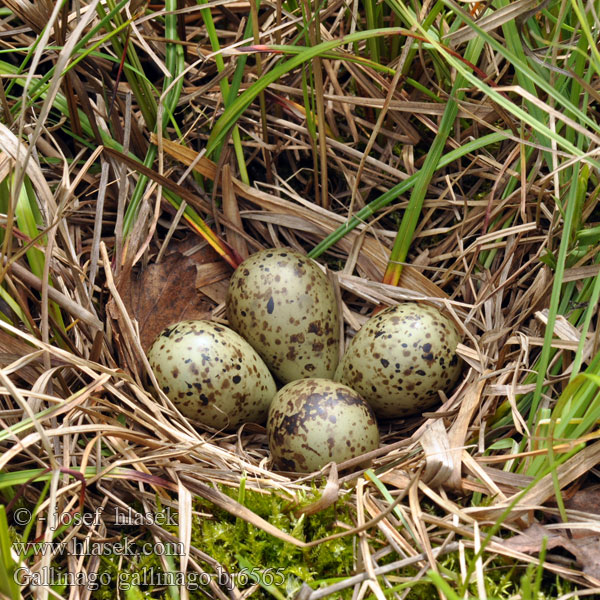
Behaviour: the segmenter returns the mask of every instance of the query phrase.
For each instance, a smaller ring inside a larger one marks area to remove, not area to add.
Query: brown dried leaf
[[[138,322],[142,348],[146,350],[161,330],[168,325],[184,319],[206,319],[210,317],[214,304],[207,296],[199,292],[203,286],[215,284],[227,278],[231,269],[221,262],[214,262],[214,253],[205,247],[188,257],[176,250],[167,255],[161,263],[147,265],[140,273],[124,273],[118,283],[119,292],[130,316]],[[117,321],[118,316],[111,312]]]
[[[196,267],[192,259],[176,254],[172,254],[159,264],[150,264],[139,274],[134,273],[118,281],[118,288],[130,316],[139,322],[141,346],[146,350],[161,330],[170,324],[185,319],[204,319],[210,315],[211,306],[202,295],[198,294],[195,287]]]
[[[231,274],[231,267],[222,260],[212,248],[204,246],[194,252],[192,244],[198,246],[196,237],[177,243],[177,251],[189,256],[197,264],[196,287],[200,292],[209,298],[217,305],[225,302],[228,288],[229,278]],[[190,249],[185,252],[183,248],[189,245]]]
[[[0,368],[5,369],[14,362],[19,365],[17,372],[18,376],[31,385],[33,385],[44,371],[43,359],[40,351],[23,340],[12,335],[0,329]],[[51,367],[66,364],[59,356],[51,356]],[[27,360],[26,357],[31,357],[31,360]]]
[[[567,549],[575,555],[582,567],[583,572],[587,575],[593,577],[600,581],[600,536],[595,535],[584,539],[578,539],[576,543],[571,543]]]
[[[205,284],[201,286],[197,283],[197,287],[202,290],[202,293],[213,301],[217,305],[225,303],[227,295],[228,287],[228,280],[222,280],[209,284]]]
[[[576,542],[557,532],[546,528],[538,523],[534,523],[533,525],[521,533],[505,541],[505,545],[511,549],[530,554],[538,553],[542,547],[544,538],[546,538],[546,549],[550,550],[558,547],[562,547],[574,556],[584,573],[600,580],[600,537],[596,534],[591,534],[583,538],[578,538]]]
[[[600,485],[593,485],[586,488],[577,490],[571,497],[565,500],[565,506],[567,509],[580,511],[600,515]]]
[[[544,538],[547,538],[546,549],[549,550],[563,545],[564,542],[568,540],[554,531],[546,529],[538,523],[534,524],[521,533],[505,541],[505,544],[511,549],[530,554],[536,553],[540,551],[542,547]]]

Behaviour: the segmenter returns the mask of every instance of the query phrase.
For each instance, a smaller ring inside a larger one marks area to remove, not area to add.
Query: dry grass
[[[420,217],[398,287],[383,283],[402,212],[412,206],[410,187],[320,255],[338,289],[347,338],[354,334],[377,306],[415,299],[435,303],[453,316],[463,332],[464,373],[454,392],[430,415],[381,425],[382,443],[368,472],[355,470],[362,459],[305,478],[273,470],[263,428],[253,424],[231,434],[194,427],[153,385],[144,351],[160,325],[180,314],[224,320],[225,290],[231,268],[218,256],[227,241],[229,262],[264,247],[289,246],[308,253],[366,205],[422,169],[440,125],[455,74],[416,30],[395,40],[380,36],[340,47],[338,55],[317,56],[281,76],[235,119],[237,130],[210,159],[203,152],[228,101],[220,83],[231,78],[240,55],[247,59],[238,90],[245,91],[276,67],[280,53],[239,54],[250,43],[299,45],[339,39],[365,26],[347,15],[359,6],[330,1],[303,32],[301,25],[315,5],[292,11],[279,3],[262,7],[252,40],[243,38],[250,8],[243,2],[211,3],[212,26],[193,3],[179,2],[174,15],[180,43],[167,43],[164,6],[135,7],[126,2],[120,16],[131,23],[116,34],[117,18],[104,22],[98,4],[5,1],[0,28],[1,69],[0,176],[3,188],[0,347],[1,435],[0,484],[11,523],[30,541],[56,540],[56,515],[103,509],[103,516],[90,527],[79,522],[60,531],[60,539],[118,540],[120,531],[111,515],[135,502],[151,515],[159,502],[178,511],[177,536],[187,550],[177,569],[215,572],[220,565],[191,543],[195,496],[283,540],[304,548],[322,543],[322,538],[303,541],[275,527],[220,490],[240,487],[278,494],[286,500],[313,497],[313,482],[328,484],[308,512],[317,512],[338,501],[353,507],[355,528],[336,534],[356,537],[355,575],[319,590],[301,589],[299,597],[313,600],[354,587],[354,598],[387,596],[409,565],[417,569],[415,581],[441,572],[456,592],[486,597],[485,562],[498,556],[519,567],[537,563],[542,537],[511,545],[504,539],[537,523],[561,523],[572,532],[550,547],[542,566],[586,593],[600,593],[600,567],[596,560],[555,550],[579,536],[596,553],[599,510],[585,490],[597,481],[600,446],[594,421],[576,435],[554,436],[557,403],[567,403],[583,382],[570,376],[598,358],[597,314],[584,325],[584,314],[598,280],[598,245],[575,241],[598,225],[597,133],[560,108],[548,112],[547,129],[572,141],[579,135],[590,164],[547,137],[548,147],[514,114],[471,84],[461,87],[453,130],[444,144],[445,154],[495,131],[506,131],[498,142],[472,149],[434,172],[427,186]],[[477,65],[517,105],[525,104],[508,59],[487,44]],[[134,47],[154,98],[144,107],[134,73],[124,73],[113,98],[122,47]],[[597,123],[598,75],[591,67],[582,86],[590,100],[588,116]],[[61,564],[72,571],[99,572],[99,556],[70,557]],[[508,7],[492,11],[482,27],[500,37]],[[52,565],[52,554],[33,553],[23,561],[34,573]],[[457,553],[463,570],[452,578],[439,564],[448,553]],[[216,234],[217,254],[198,234],[198,214]],[[563,175],[576,165],[583,191],[572,197]],[[461,55],[470,32],[463,28],[447,41]],[[174,541],[169,529],[153,523],[148,530],[155,540]],[[14,517],[19,507],[35,508],[35,519],[26,526]],[[180,86],[164,129],[155,125],[168,111],[169,87]],[[235,586],[227,592],[210,582],[214,597],[245,597]],[[22,595],[47,598],[49,589],[26,585]],[[565,235],[574,239],[565,259],[558,250]],[[247,176],[236,158],[236,134],[242,149]],[[176,72],[165,67],[172,52],[179,52]],[[568,220],[567,202],[577,203],[573,228]],[[215,52],[208,35],[213,28],[223,50]],[[573,137],[564,132],[566,117],[576,120]],[[369,56],[374,64],[347,61],[350,56]],[[556,101],[538,89],[541,101],[551,108]],[[91,591],[73,587],[72,597],[88,597]],[[140,166],[155,142],[156,158]],[[96,48],[67,70],[83,49]],[[564,47],[586,36],[578,29]],[[100,22],[82,48],[77,43]],[[554,299],[557,271],[563,283]],[[45,75],[49,86],[35,90]],[[386,27],[400,23],[386,16]],[[568,9],[558,2],[554,14]]]

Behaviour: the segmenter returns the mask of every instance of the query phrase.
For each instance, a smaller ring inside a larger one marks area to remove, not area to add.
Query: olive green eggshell
[[[367,403],[353,390],[346,386],[328,379],[310,378],[290,382],[278,392],[271,403],[267,424],[269,447],[275,462],[284,470],[296,472],[311,472],[319,469],[332,461],[337,463],[354,458],[377,448],[379,444],[379,433],[374,413]]]
[[[262,422],[266,419],[270,402],[276,392],[276,385],[267,367],[252,346],[229,328],[213,322],[200,320],[182,321],[163,330],[150,347],[147,354],[150,365],[161,388],[185,416],[216,429],[232,429],[245,422]]]
[[[252,255],[237,268],[230,280],[227,299],[227,315],[229,324],[257,350],[273,374],[283,383],[309,377],[332,378],[338,361],[339,337],[338,314],[333,286],[315,262],[296,251],[286,248],[263,250]]]
[[[435,308],[427,305],[407,302],[389,308],[370,318],[355,335],[341,360],[334,378],[357,391],[372,407],[379,418],[395,418],[419,413],[439,403],[438,389],[448,393],[459,377],[462,365],[456,351],[460,336],[454,323]]]

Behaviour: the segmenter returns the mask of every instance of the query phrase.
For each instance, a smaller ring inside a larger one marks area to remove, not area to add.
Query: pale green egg
[[[278,392],[271,403],[267,424],[269,447],[275,463],[283,470],[297,472],[311,472],[319,469],[331,462],[339,463],[362,455],[377,448],[379,444],[379,433],[375,416],[371,408],[354,390],[337,382],[319,378],[308,378],[289,383]]]
[[[162,390],[185,416],[215,429],[232,429],[245,422],[262,422],[266,419],[269,405],[276,392],[276,385],[266,365],[251,345],[230,329],[220,324],[201,320],[190,320],[180,322],[163,330],[154,341],[147,354],[150,365]]]
[[[231,278],[227,298],[227,315],[230,326],[257,350],[275,377],[284,383],[307,377],[332,378],[338,361],[339,337],[338,313],[333,287],[323,272],[314,261],[291,249],[281,248],[260,251],[246,259],[236,270]]]
[[[462,363],[455,351],[461,338],[454,323],[437,309],[429,305],[406,302],[387,309],[370,318],[357,333],[350,343],[336,371],[335,379],[357,391],[372,407],[379,418],[394,418],[417,414],[436,405],[440,399],[438,391],[449,393],[461,373]]]

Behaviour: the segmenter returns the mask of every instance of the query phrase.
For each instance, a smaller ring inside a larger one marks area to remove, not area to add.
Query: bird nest
[[[13,541],[114,544],[124,535],[118,512],[127,512],[127,534],[183,546],[175,562],[158,558],[164,571],[208,574],[205,589],[216,598],[241,598],[258,589],[313,600],[329,595],[405,593],[426,579],[444,589],[442,562],[456,555],[461,585],[485,595],[487,561],[524,568],[533,564],[585,588],[600,584],[595,493],[600,449],[595,432],[597,393],[593,377],[572,379],[570,374],[598,361],[597,314],[584,319],[597,269],[592,246],[560,268],[561,281],[572,290],[557,316],[553,294],[560,241],[565,234],[565,212],[554,203],[561,189],[540,165],[542,150],[532,142],[529,179],[515,170],[526,142],[508,131],[484,145],[462,143],[488,135],[487,124],[513,117],[471,88],[461,105],[447,158],[427,181],[418,223],[398,282],[386,283],[400,216],[415,209],[410,194],[439,129],[440,104],[417,92],[389,102],[399,81],[391,75],[330,55],[324,68],[327,106],[314,107],[332,128],[322,149],[293,98],[302,98],[302,75],[284,72],[269,88],[270,115],[251,104],[235,123],[243,130],[249,174],[236,176],[235,134],[216,162],[203,155],[221,107],[219,80],[205,33],[195,32],[181,70],[184,86],[163,137],[150,133],[143,108],[128,96],[133,79],[109,103],[102,93],[109,60],[89,55],[64,72],[72,45],[103,16],[65,11],[62,23],[50,6],[7,2],[14,12],[16,45],[29,47],[48,23],[61,52],[39,46],[35,55],[57,66],[32,115],[23,110],[11,124],[0,124],[0,168],[5,215],[0,328],[1,444],[0,481],[8,522],[0,511],[0,537],[7,522]],[[152,381],[145,352],[161,328],[184,318],[226,322],[226,291],[235,261],[263,248],[284,246],[313,255],[326,271],[336,291],[346,344],[377,308],[411,300],[434,304],[454,319],[463,337],[457,351],[465,367],[454,389],[426,414],[380,423],[381,447],[367,455],[308,474],[282,472],[272,462],[263,424],[246,423],[233,432],[218,431],[186,419]],[[353,552],[350,572],[329,572],[317,585],[303,585],[302,573],[276,590],[260,574],[240,585],[219,557],[203,548],[202,523],[220,520],[306,553],[341,539]],[[45,552],[33,546],[9,553],[3,547],[4,564],[35,574],[52,567],[73,575],[109,572],[99,553]],[[143,34],[137,50],[163,77],[164,30],[137,12],[129,17]],[[253,509],[248,495],[277,498],[298,528],[285,527],[266,510]],[[583,399],[569,434],[556,409],[568,411],[575,398]],[[579,202],[583,221],[597,215],[597,193]],[[303,527],[324,514],[333,516],[328,531]],[[322,22],[336,27],[340,3],[332,3]],[[258,59],[247,73],[244,86],[261,79]],[[157,150],[151,168],[140,163],[150,147]],[[239,17],[243,7],[234,2],[221,14]],[[356,87],[334,77],[341,64]],[[109,569],[134,568],[125,555]],[[22,591],[30,596],[40,589],[30,578]],[[389,109],[393,126],[376,116]],[[177,516],[173,522],[155,517],[166,512]],[[23,210],[35,220],[28,231]],[[228,57],[242,52],[233,42]]]

